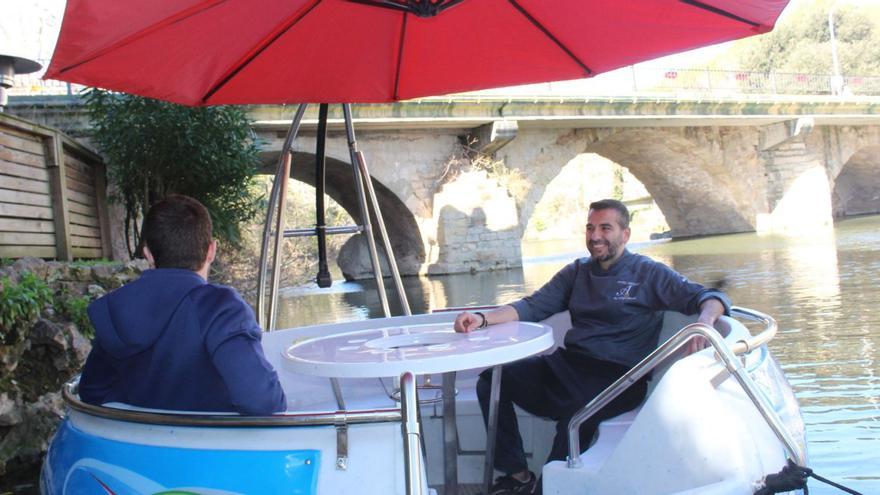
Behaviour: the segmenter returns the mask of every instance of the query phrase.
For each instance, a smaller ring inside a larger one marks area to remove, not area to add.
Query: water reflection
[[[630,246],[634,250],[665,262],[695,281],[724,287],[736,304],[772,314],[779,321],[780,333],[769,346],[782,365],[801,403],[806,425],[811,466],[819,473],[865,493],[880,493],[880,368],[876,358],[880,335],[876,327],[880,297],[876,285],[880,267],[880,215],[840,222],[832,232],[817,232],[810,236],[795,238],[741,234],[684,241]],[[553,254],[546,244],[532,249],[525,245],[523,252],[532,254],[522,269],[472,274],[408,278],[403,281],[414,313],[424,313],[440,307],[504,304],[536,289],[573,258],[584,255],[581,241],[559,243],[566,254]],[[278,310],[282,327],[381,316],[382,312],[371,282],[337,284],[328,292],[305,288],[289,292]],[[811,494],[832,494],[835,489],[811,482]],[[401,314],[391,283],[387,284],[393,314]]]

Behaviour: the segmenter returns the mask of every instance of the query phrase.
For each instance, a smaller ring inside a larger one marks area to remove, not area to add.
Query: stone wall
[[[453,182],[445,184],[434,197],[434,220],[437,236],[428,253],[429,259],[428,273],[433,274],[472,272],[487,270],[504,269],[521,266],[521,240],[522,234],[516,202],[509,194],[508,190],[481,169],[460,174]]]
[[[24,337],[9,345],[0,345],[0,475],[0,480],[4,481],[17,473],[36,472],[49,441],[64,413],[64,407],[60,392],[61,386],[80,370],[91,348],[91,344],[80,329],[62,313],[62,298],[88,296],[93,299],[136,278],[148,267],[144,260],[120,264],[87,265],[78,263],[48,262],[34,258],[24,258],[8,266],[0,268],[0,283],[17,283],[24,272],[34,273],[52,289],[56,303],[43,308],[39,317],[22,328],[6,329],[17,332]],[[0,483],[0,492],[4,491],[4,483]]]

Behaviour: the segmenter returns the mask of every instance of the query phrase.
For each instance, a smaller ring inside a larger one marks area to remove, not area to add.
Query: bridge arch
[[[726,142],[724,133],[718,128],[682,128],[648,129],[624,129],[588,146],[588,151],[599,154],[628,169],[645,187],[664,215],[674,237],[688,237],[755,230],[754,221],[757,211],[753,193],[746,189],[744,181],[739,180],[750,161],[758,165],[754,149],[742,149],[737,177],[730,176],[730,166],[723,151],[730,143]]]
[[[387,230],[401,273],[406,274],[416,274],[425,259],[425,252],[418,224],[413,214],[395,193],[376,179],[371,178],[378,202],[385,220]],[[354,179],[350,162],[326,156],[326,194],[335,201],[358,223],[362,223]],[[316,183],[315,172],[315,155],[310,152],[294,152],[290,177],[314,187]],[[271,152],[262,154],[264,165],[260,171],[261,174],[275,174],[279,152]],[[357,256],[361,247],[356,245],[351,256]],[[356,236],[347,243],[364,244],[355,240],[361,236]],[[377,221],[374,216],[373,223]]]
[[[767,211],[763,180],[764,171],[755,146],[758,131],[739,129],[736,133],[717,127],[674,127],[659,128],[583,129],[561,135],[543,137],[541,143],[529,142],[530,147],[539,151],[528,154],[529,162],[518,163],[517,168],[535,168],[531,163],[539,164],[540,169],[529,193],[521,206],[521,225],[524,230],[547,185],[571,159],[582,153],[595,153],[625,168],[643,184],[664,215],[674,237],[689,237],[755,230],[757,214]]]
[[[832,213],[835,218],[864,214],[880,213],[880,144],[864,147],[852,154],[843,165],[834,183],[832,194]]]

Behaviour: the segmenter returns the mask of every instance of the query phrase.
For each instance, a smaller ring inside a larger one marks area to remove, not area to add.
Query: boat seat
[[[601,422],[599,425],[598,431],[594,441],[586,452],[581,455],[581,459],[584,465],[585,470],[597,471],[614,451],[616,447],[636,418],[641,408],[641,405],[635,409],[624,413]]]

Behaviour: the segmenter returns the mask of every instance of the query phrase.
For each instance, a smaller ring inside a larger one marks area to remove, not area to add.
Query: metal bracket
[[[348,464],[348,429],[347,424],[336,424],[336,437],[337,441],[336,450],[336,460],[335,465],[336,469],[344,471],[347,470]]]

